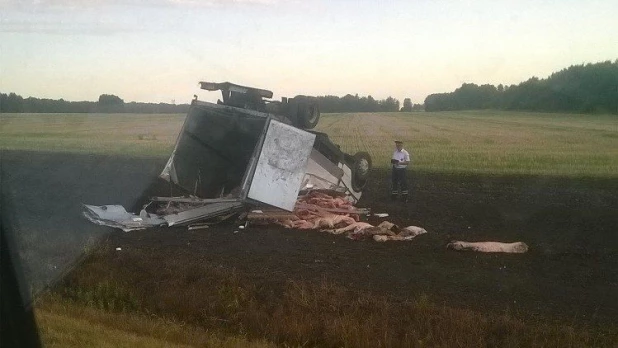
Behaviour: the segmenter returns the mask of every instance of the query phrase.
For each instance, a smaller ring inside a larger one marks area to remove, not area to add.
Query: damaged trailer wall
[[[203,198],[216,198],[226,195],[238,196],[238,191],[232,191],[239,187],[252,155],[267,122],[267,118],[241,112],[233,108],[209,104],[209,106],[199,105],[194,105],[189,112],[178,139],[176,146],[168,164],[161,177],[179,186],[188,192]]]
[[[237,198],[241,201],[266,203],[289,211],[293,209],[306,169],[316,136],[313,134],[279,121],[277,116],[265,113],[222,105],[200,102],[193,105],[189,112],[169,161],[162,173],[161,177],[179,186],[188,192],[201,198]]]

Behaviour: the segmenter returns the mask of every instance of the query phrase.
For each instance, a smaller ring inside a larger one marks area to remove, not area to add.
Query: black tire
[[[351,184],[352,182],[352,188],[354,191],[361,192],[365,187],[368,181],[369,173],[372,167],[371,156],[366,152],[357,152],[353,157],[353,161],[351,169],[352,173]]]
[[[320,115],[319,105],[315,102],[310,100],[299,102],[298,107],[298,112],[297,119],[299,128],[312,129],[316,126],[319,121]]]

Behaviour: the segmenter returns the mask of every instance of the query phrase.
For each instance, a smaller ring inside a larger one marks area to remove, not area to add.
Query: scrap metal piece
[[[177,214],[172,214],[163,216],[164,221],[170,226],[188,223],[210,218],[214,217],[239,210],[243,207],[243,203],[238,201],[233,202],[227,202],[215,203],[181,212]]]
[[[316,190],[338,192],[348,200],[353,203],[357,203],[362,193],[355,188],[352,181],[353,171],[347,164],[340,162],[338,166],[331,162],[333,161],[315,149],[315,144],[306,167],[306,172],[301,185],[301,192],[309,189]],[[325,141],[323,137],[321,138],[316,138],[316,144],[318,139]]]
[[[232,202],[236,202],[239,200],[236,198],[225,198],[205,199],[189,197],[152,197],[151,200],[153,202],[168,202],[185,203],[204,204],[213,203]]]
[[[192,224],[188,225],[188,230],[196,230],[209,228],[211,226],[207,223],[195,223],[197,224]]]
[[[126,232],[158,226],[165,224],[165,220],[158,216],[153,214],[140,216],[127,212],[124,207],[117,205],[110,205],[96,206],[83,204],[84,208],[83,216],[95,224],[107,226],[121,229]]]
[[[319,183],[307,182],[312,185],[317,188],[330,189],[338,186],[337,184],[344,174],[343,170],[329,160],[329,159],[314,148],[311,153],[307,166],[306,174],[314,177],[314,180],[321,179],[319,180],[328,183],[320,185]]]

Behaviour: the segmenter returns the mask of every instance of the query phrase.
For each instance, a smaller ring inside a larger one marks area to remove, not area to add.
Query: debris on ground
[[[361,221],[361,216],[371,215],[370,209],[356,207],[342,195],[329,190],[305,190],[299,195],[292,211],[286,211],[279,208],[262,205],[255,205],[249,208],[244,204],[235,200],[200,199],[196,197],[153,197],[137,215],[127,212],[121,205],[108,205],[102,206],[84,205],[84,216],[94,223],[121,229],[126,232],[160,226],[173,226],[178,225],[187,226],[187,230],[199,230],[209,228],[209,226],[235,217],[240,222],[245,224],[238,225],[234,233],[247,228],[250,224],[255,226],[276,225],[290,228],[321,231],[337,235],[343,234],[353,240],[361,240],[372,239],[379,242],[390,241],[409,241],[418,235],[428,232],[424,229],[416,226],[401,228],[391,222],[383,221],[377,226]]]
[[[82,214],[90,221],[96,224],[119,228],[126,232],[164,225],[166,221],[157,215],[151,215],[143,211],[138,215],[126,212],[125,208],[119,205],[107,205],[99,206],[87,205],[83,204],[84,210]]]
[[[109,205],[97,206],[84,204],[83,216],[93,223],[121,229],[126,232],[154,227],[165,226],[171,227],[176,225],[187,226],[189,230],[205,229],[212,224],[224,221],[238,214],[245,207],[242,203],[237,201],[199,202],[187,203],[187,199],[195,199],[184,197],[171,197],[165,202],[161,202],[160,197],[155,197],[141,210],[139,215],[128,213],[121,205]]]
[[[490,253],[524,253],[528,251],[528,245],[522,242],[507,243],[499,242],[475,242],[455,241],[451,241],[447,246],[448,250],[449,249],[460,251],[472,251]]]
[[[188,225],[187,229],[190,230],[196,230],[205,229],[210,227],[210,223],[197,223],[189,225]]]

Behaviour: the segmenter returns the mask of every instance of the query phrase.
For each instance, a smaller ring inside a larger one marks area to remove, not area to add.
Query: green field
[[[395,137],[402,139],[413,156],[414,170],[459,173],[482,173],[618,177],[618,117],[606,115],[550,114],[495,111],[465,111],[467,112],[323,114],[316,130],[325,132],[346,152],[366,151],[370,153],[376,168],[387,168]],[[131,156],[166,157],[170,153],[185,115],[83,114],[2,114],[0,124],[0,149],[60,151],[113,154]]]
[[[36,310],[36,319],[43,347],[114,347],[168,347],[258,348],[268,348],[276,346],[263,340],[255,340],[251,341],[242,335],[218,334],[209,330],[168,319],[164,319],[153,315],[149,316],[141,313],[127,313],[106,311],[68,301],[52,295],[48,295],[38,302]]]
[[[365,114],[328,115],[321,120],[318,129],[330,133],[334,142],[340,144],[347,152],[368,151],[374,160],[374,167],[386,167],[394,145],[392,141],[397,137],[405,141],[405,147],[412,153],[414,168],[419,170],[460,173],[465,172],[480,172],[484,173],[613,176],[618,175],[618,118],[610,116],[571,115],[491,111]]]

